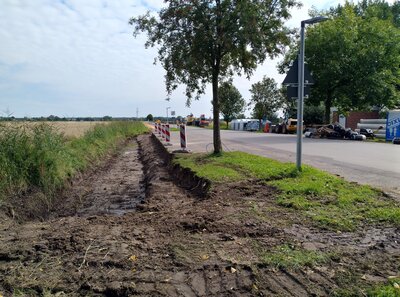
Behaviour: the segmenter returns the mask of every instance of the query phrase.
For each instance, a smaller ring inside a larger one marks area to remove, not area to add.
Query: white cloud
[[[165,102],[164,72],[160,65],[152,65],[157,50],[144,48],[145,36],[139,36],[136,40],[132,36],[132,28],[128,23],[130,17],[145,13],[147,9],[156,10],[163,6],[162,0],[17,0],[1,0],[0,8],[0,110],[7,106],[18,116],[30,115],[35,116],[52,114],[76,116],[81,115],[134,115],[138,106],[141,115],[154,114],[165,114],[165,108],[170,105],[178,114],[185,115],[190,112],[211,114],[211,96],[209,90],[201,101],[193,103],[191,109],[186,108],[183,88],[175,92],[171,102]],[[249,81],[242,77],[235,79],[235,83],[246,99],[250,97],[248,90],[253,83],[261,79],[263,75],[273,77],[279,82],[284,78],[276,72],[276,60],[264,62]],[[302,10],[293,11],[293,18],[288,24],[292,26],[298,26],[301,20],[307,17],[307,11],[315,3],[320,9],[329,2],[335,5],[341,1],[327,1],[306,0]]]

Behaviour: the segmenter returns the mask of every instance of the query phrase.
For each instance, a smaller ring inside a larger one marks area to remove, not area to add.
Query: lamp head
[[[302,27],[304,27],[306,23],[307,24],[313,24],[329,20],[329,18],[325,16],[318,16],[310,19],[304,20],[301,22]]]

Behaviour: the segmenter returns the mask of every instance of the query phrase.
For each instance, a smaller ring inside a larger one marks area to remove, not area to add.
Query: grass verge
[[[229,126],[227,125],[225,121],[221,121],[220,124],[220,130],[229,130]],[[204,127],[204,128],[209,129],[213,129],[213,124],[212,121],[209,125]]]
[[[116,149],[119,143],[125,139],[149,131],[142,123],[122,122],[114,122],[106,125],[97,125],[85,133],[83,137],[77,138],[67,138],[55,128],[48,124],[14,126],[5,124],[0,126],[0,204],[9,198],[33,189],[44,194],[49,203],[53,194],[64,185],[66,180],[97,162],[108,153]]]
[[[361,223],[385,223],[400,226],[400,207],[398,203],[384,197],[381,192],[371,187],[348,182],[342,179],[317,169],[305,165],[303,171],[298,174],[293,163],[283,163],[270,159],[241,152],[227,152],[220,155],[195,154],[175,156],[174,162],[179,164],[183,167],[189,168],[199,176],[210,180],[215,183],[232,182],[248,179],[259,179],[264,180],[266,184],[277,188],[280,192],[276,198],[277,203],[282,206],[295,209],[310,218],[318,225],[329,229],[347,231],[352,231]]]

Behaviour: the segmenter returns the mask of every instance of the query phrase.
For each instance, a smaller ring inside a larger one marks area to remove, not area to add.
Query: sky
[[[211,116],[211,87],[199,101],[194,101],[189,108],[185,106],[186,99],[183,86],[173,93],[169,102],[165,101],[164,69],[159,65],[153,65],[157,52],[155,48],[145,49],[144,44],[147,37],[143,34],[136,38],[132,36],[133,27],[128,24],[129,18],[143,14],[148,10],[157,11],[163,6],[163,0],[0,0],[0,116],[11,114],[16,117],[33,117],[55,115],[62,117],[101,116],[109,115],[115,117],[122,116],[135,117],[137,112],[140,118],[152,113],[156,116],[165,115],[168,107],[178,115],[185,116],[189,114]],[[246,100],[250,99],[250,88],[252,84],[261,80],[264,75],[274,78],[280,84],[285,76],[277,73],[276,65],[281,57],[274,60],[268,60],[259,66],[250,80],[243,77],[234,77],[234,84]],[[292,18],[286,24],[291,27],[298,27],[301,20],[308,18],[308,11],[313,6],[319,9],[325,9],[345,2],[340,0],[304,0],[302,9],[292,9]]]

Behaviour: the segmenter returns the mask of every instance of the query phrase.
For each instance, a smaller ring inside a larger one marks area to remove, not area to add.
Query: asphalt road
[[[386,143],[363,142],[346,140],[316,139],[303,138],[303,163],[310,165],[343,177],[347,180],[375,186],[396,194],[400,194],[400,145],[394,145]],[[220,131],[224,150],[229,151],[238,150],[254,154],[260,155],[287,162],[296,162],[296,135],[288,135],[264,133],[258,133],[239,131]],[[187,127],[188,149],[194,152],[209,152],[213,151],[212,130],[192,127]],[[171,150],[179,149],[179,132],[171,132]]]

